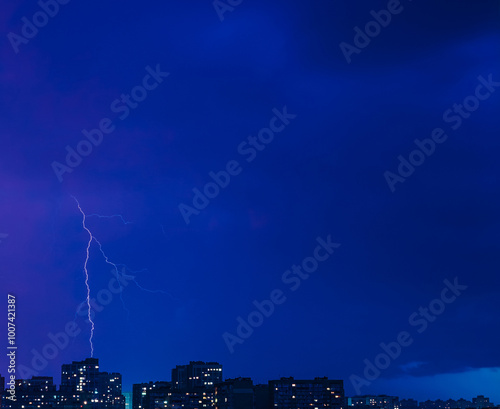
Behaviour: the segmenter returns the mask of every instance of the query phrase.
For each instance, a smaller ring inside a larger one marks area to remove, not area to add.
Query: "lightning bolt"
[[[105,253],[100,242],[94,237],[94,239],[98,245],[101,253],[104,258],[105,262],[113,267],[112,271],[116,278],[120,286],[120,294],[119,292],[121,302],[124,309],[127,313],[127,317],[129,317],[130,313],[125,304],[123,298],[122,294],[123,292],[123,288],[120,280],[119,279],[118,265],[110,261],[108,257]],[[107,219],[118,218],[121,220],[124,225],[132,224],[132,222],[126,221],[121,214],[110,215],[110,216],[93,213],[94,214],[87,215],[87,217],[95,217],[103,219]],[[125,265],[125,269],[127,269]],[[134,280],[135,283],[135,277]]]
[[[122,267],[124,273],[128,271],[135,275],[135,274],[142,273],[149,270],[145,269],[137,270],[135,271],[123,264],[115,263],[109,260],[108,256],[107,256],[102,247],[102,244],[98,240],[94,235],[93,239],[98,245],[101,253],[106,263],[112,266],[115,274],[118,279],[118,268]],[[169,293],[163,290],[150,290],[141,286],[137,281],[134,276],[131,280],[140,290],[151,293],[160,293],[165,294],[169,296],[175,300],[175,298]],[[120,297],[125,310],[129,313],[128,309],[126,308],[122,298],[122,292],[120,292]],[[117,281],[120,283],[120,288],[122,288],[121,285],[120,280]]]
[[[82,225],[84,229],[89,235],[89,240],[87,244],[86,251],[86,256],[84,264],[85,279],[85,283],[87,290],[87,295],[86,299],[88,310],[88,318],[91,325],[91,332],[89,340],[90,345],[91,349],[91,357],[93,357],[94,350],[93,341],[93,337],[94,333],[95,325],[91,317],[90,291],[89,278],[87,267],[90,255],[90,248],[92,241],[94,238],[91,232],[86,225],[86,216],[81,207],[77,199],[73,195],[72,197],[76,202],[79,210],[83,217],[82,221]]]
[[[91,214],[86,216],[89,217],[108,218],[118,218],[126,225],[134,223],[132,222],[126,221],[121,214],[117,214],[109,216],[96,214]]]
[[[87,290],[87,294],[86,301],[88,309],[88,318],[91,325],[91,334],[89,340],[91,348],[91,357],[93,357],[94,349],[93,340],[95,325],[91,318],[92,307],[90,301],[90,293],[89,276],[87,267],[90,256],[90,250],[93,240],[98,246],[99,250],[103,257],[106,264],[112,266],[112,271],[116,278],[120,286],[120,298],[122,305],[128,316],[130,315],[130,311],[128,310],[122,297],[123,289],[120,279],[120,275],[124,275],[128,271],[135,275],[148,270],[146,269],[135,271],[122,264],[111,261],[105,252],[101,243],[85,224],[88,217],[109,218],[119,218],[125,225],[133,223],[125,220],[122,215],[116,215],[106,216],[95,214],[86,215],[82,209],[78,200],[74,196],[70,196],[74,199],[83,218],[82,223],[83,228],[89,235],[89,240],[86,249],[86,256],[84,265],[85,279],[85,283]],[[135,276],[129,277],[140,290],[151,293],[158,293],[165,294],[174,300],[178,301],[169,293],[163,290],[150,290],[141,286],[137,281]],[[120,266],[122,269],[122,273],[119,273]]]

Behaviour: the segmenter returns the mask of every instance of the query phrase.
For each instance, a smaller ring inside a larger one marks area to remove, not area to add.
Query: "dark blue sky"
[[[2,294],[17,294],[18,364],[32,368],[33,349],[39,352],[74,319],[76,309],[86,296],[83,268],[88,238],[73,194],[87,214],[120,215],[125,219],[88,217],[87,224],[112,262],[128,266],[125,274],[136,277],[95,316],[94,348],[102,369],[122,372],[126,391],[136,382],[170,379],[170,368],[194,360],[217,360],[224,365],[224,377],[249,376],[259,383],[281,376],[303,378],[326,376],[345,380],[348,395],[355,392],[349,376],[363,376],[365,358],[372,362],[381,351],[380,343],[391,343],[406,330],[414,341],[361,393],[385,393],[420,399],[486,395],[500,402],[499,297],[500,197],[498,193],[500,108],[500,1],[402,1],[389,24],[347,63],[339,44],[354,42],[355,26],[363,29],[377,11],[388,8],[388,1],[243,1],[220,19],[211,1],[67,2],[29,40],[12,40],[41,8],[36,2],[5,0],[0,18],[3,40],[0,44],[0,215],[0,273]],[[222,336],[226,332],[236,335],[237,317],[245,318],[277,288],[287,299],[231,353]],[[231,161],[238,161],[238,173],[187,225],[178,205],[193,206],[194,189],[201,189]],[[286,271],[314,254],[318,237],[328,239],[340,245],[295,292],[281,278]],[[39,371],[59,380],[60,364],[90,356],[90,326],[77,314],[76,323],[81,332]],[[398,176],[399,155],[406,162],[419,141],[430,138],[438,127],[448,136],[406,179],[389,188],[386,171]],[[455,281],[467,287],[421,334],[408,318],[441,296],[446,280]],[[100,125],[110,131],[60,182],[53,169],[54,161],[66,166],[67,145],[74,150],[85,137],[82,132]],[[92,242],[88,270],[92,298],[112,283],[112,269]],[[272,122],[281,130],[268,145],[255,144],[255,155],[242,152],[284,107],[293,118]],[[132,91],[141,101],[128,107],[119,99]],[[0,371],[4,375],[7,361],[1,354]],[[150,71],[169,72],[155,80]],[[144,94],[134,86],[155,87]]]

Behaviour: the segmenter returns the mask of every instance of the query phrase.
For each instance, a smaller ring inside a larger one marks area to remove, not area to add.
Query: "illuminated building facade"
[[[313,380],[296,380],[292,377],[290,378],[283,378],[276,380],[269,381],[269,387],[270,407],[274,409],[296,409],[308,407],[312,409],[327,408],[345,409],[345,398],[343,380],[330,380],[327,378],[316,378]]]

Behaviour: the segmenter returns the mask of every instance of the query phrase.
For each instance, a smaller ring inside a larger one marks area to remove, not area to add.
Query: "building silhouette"
[[[148,382],[150,383],[133,384],[132,401],[132,409],[153,409],[165,407],[165,402],[168,401],[172,393],[172,382]]]
[[[50,409],[55,408],[57,403],[57,396],[56,385],[54,385],[52,377],[35,376],[28,380],[22,379],[15,379],[15,392],[16,401],[12,401],[7,398],[8,394],[3,390],[4,386],[2,388],[3,392],[3,396],[0,407],[7,409],[27,408],[31,407],[35,408]]]
[[[308,407],[312,409],[327,408],[345,409],[345,398],[343,380],[330,380],[326,377],[322,378],[316,378],[313,380],[296,380],[292,377],[269,381],[269,407],[276,409],[296,409]]]
[[[475,409],[479,409],[490,408],[494,406],[490,401],[489,398],[486,397],[482,395],[480,395],[475,398],[472,399],[473,406]]]
[[[94,358],[88,358],[83,361],[74,361],[70,364],[66,364],[62,365],[61,376],[61,383],[58,404],[61,409],[85,408],[92,409],[125,409],[125,399],[122,393],[122,374],[116,373],[100,372],[98,359]]]
[[[260,384],[254,386],[255,409],[267,409],[269,405],[270,398],[269,391],[269,384]]]
[[[191,361],[188,365],[178,365],[171,371],[172,377],[172,382],[153,382],[137,384],[133,384],[132,409],[156,409],[160,408],[199,409],[214,407],[215,384],[216,385],[222,382],[222,365],[216,362]]]
[[[372,409],[376,408],[383,409],[400,409],[399,397],[394,396],[382,395],[363,395],[361,396],[356,396],[348,399],[349,405],[357,408],[358,409]],[[414,401],[417,406],[413,409],[418,409],[418,403]]]
[[[216,385],[215,390],[215,409],[254,409],[255,405],[255,395],[253,381],[249,378],[237,378],[235,379],[229,379]]]
[[[343,380],[330,380],[326,377],[307,380],[296,380],[292,377],[273,380],[263,385],[254,385],[251,378],[222,379],[222,365],[216,362],[191,361],[188,365],[177,365],[172,371],[172,381],[154,382],[134,384],[129,404],[131,409],[316,409],[324,408],[343,409],[413,409],[500,409],[484,395],[479,395],[470,401],[465,399],[429,400],[420,403],[413,399],[404,399],[400,401],[398,397],[386,395],[365,395],[345,398]],[[15,402],[5,399],[11,395],[5,388],[9,386],[0,374],[0,409],[127,409],[122,391],[122,375],[115,372],[101,372],[98,358],[88,358],[82,361],[76,361],[61,366],[61,384],[58,391],[52,377],[34,376],[30,379],[15,379]]]
[[[491,402],[489,398],[482,395],[480,395],[470,401],[462,398],[457,400],[449,399],[446,401],[439,399],[433,401],[429,400],[421,402],[418,404],[419,409],[477,409],[494,408],[495,404]]]
[[[414,399],[403,399],[401,400],[400,401],[400,409],[418,409],[418,401],[417,401]]]
[[[188,365],[177,365],[176,368],[172,369],[172,384],[174,389],[182,391],[194,391],[198,389],[209,388],[214,388],[215,384],[222,382],[222,365],[216,362],[191,361]]]
[[[16,394],[18,401],[17,403],[19,408],[26,407],[49,408],[55,407],[57,400],[57,395],[56,386],[53,381],[53,377],[34,376],[29,380],[16,380]]]

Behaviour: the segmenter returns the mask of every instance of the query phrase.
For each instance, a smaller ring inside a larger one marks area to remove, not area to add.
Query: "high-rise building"
[[[89,358],[83,361],[74,361],[70,364],[63,364],[61,374],[60,399],[60,403],[69,407],[73,406],[81,402],[85,405],[91,405],[99,403],[98,379],[99,369],[99,363],[98,359],[93,358]]]
[[[148,382],[150,383],[133,384],[132,401],[132,409],[156,409],[165,407],[165,403],[172,394],[172,386],[171,382]]]
[[[213,389],[216,384],[222,382],[222,365],[216,362],[191,361],[188,365],[177,365],[176,368],[172,369],[172,385],[174,389],[182,391],[193,391],[197,389],[204,388]]]
[[[187,392],[173,391],[169,393],[164,407],[170,409],[205,409],[214,407],[214,394],[213,390],[199,390]]]
[[[477,409],[491,408],[495,406],[494,405],[490,400],[489,398],[484,396],[485,395],[478,395],[477,397],[472,399],[472,403],[474,408]]]
[[[122,394],[122,374],[116,373],[100,372],[98,378],[98,388],[99,400],[102,408],[117,409],[125,409],[125,398]]]
[[[120,374],[116,373],[99,372],[99,360],[91,357],[83,361],[74,361],[70,364],[66,364],[62,365],[60,394],[59,399],[59,405],[62,407],[73,408],[81,404],[83,408],[100,409],[125,409],[125,400],[122,394],[122,378]]]
[[[330,380],[327,378],[316,378],[313,380],[296,380],[293,377],[289,378],[283,378],[276,380],[269,381],[269,385],[270,407],[276,409],[296,409],[308,407],[312,409],[327,408],[345,409],[345,397],[343,384],[343,380]]]
[[[254,409],[255,405],[255,399],[253,381],[249,378],[238,378],[234,379],[228,379],[224,382],[220,383],[215,386],[215,409]]]
[[[35,408],[50,409],[55,408],[56,402],[56,387],[53,382],[53,378],[51,377],[34,376],[30,379],[15,379],[16,402],[5,399],[0,407],[5,408],[27,408],[31,407]]]
[[[456,401],[456,407],[459,409],[467,409],[472,407],[472,402],[462,398],[461,398]]]
[[[267,384],[260,384],[254,386],[255,408],[256,409],[268,409],[269,407],[269,403],[270,399],[269,394],[269,385]]]
[[[125,398],[125,409],[132,409],[132,403],[133,397],[132,392],[124,392],[123,394]]]
[[[132,409],[204,409],[213,407],[214,393],[212,389],[208,388],[199,388],[190,391],[173,389],[171,382],[148,382],[150,383],[134,384],[133,387]]]

